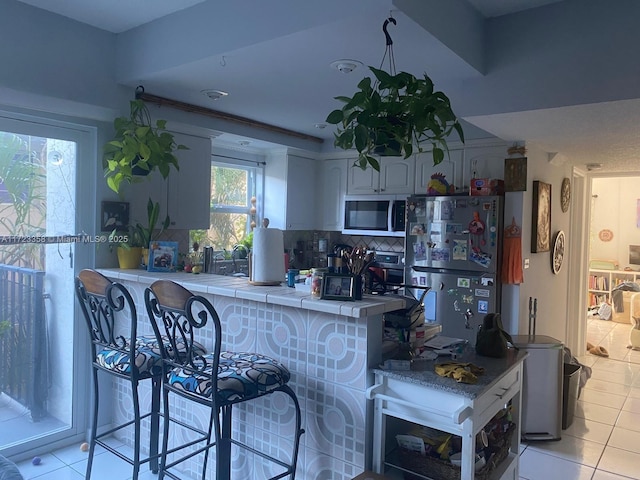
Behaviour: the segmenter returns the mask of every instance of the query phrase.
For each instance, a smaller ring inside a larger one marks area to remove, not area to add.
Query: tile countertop
[[[444,357],[433,360],[417,360],[410,371],[374,369],[374,373],[404,381],[455,394],[471,399],[475,399],[493,384],[525,358],[528,354],[521,350],[516,351],[511,348],[508,357],[499,359],[477,355],[472,347],[467,347],[466,351],[454,361],[449,357]],[[436,364],[450,362],[472,363],[485,369],[484,373],[478,376],[478,380],[476,384],[459,383],[453,379],[437,375],[434,368]]]
[[[347,301],[321,300],[312,298],[310,294],[303,294],[285,285],[279,286],[258,286],[249,284],[247,278],[240,278],[208,274],[195,274],[182,272],[166,273],[132,269],[104,268],[97,270],[104,275],[114,280],[135,282],[142,284],[149,285],[155,281],[162,279],[175,281],[194,293],[204,293],[256,301],[276,305],[295,307],[311,311],[330,313],[356,318],[361,318],[380,314],[404,308],[405,304],[404,297],[397,295],[364,295],[362,301]]]

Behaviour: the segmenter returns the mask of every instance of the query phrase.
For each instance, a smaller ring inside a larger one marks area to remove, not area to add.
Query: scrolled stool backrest
[[[113,282],[103,275],[93,270],[87,269],[81,271],[75,279],[76,292],[91,338],[93,359],[96,355],[96,348],[108,348],[121,351],[134,356],[135,342],[130,342],[127,338],[136,338],[137,328],[137,314],[134,302],[126,287],[119,283]],[[125,335],[117,333],[118,329],[116,318],[120,314],[128,316],[128,330]]]
[[[203,375],[210,375],[217,372],[221,345],[221,329],[219,316],[211,303],[205,298],[199,295],[195,295],[184,287],[172,281],[160,280],[155,282],[145,290],[145,306],[157,339],[165,337],[165,342],[159,342],[165,367],[172,368],[180,367],[191,373],[197,373]],[[213,329],[214,349],[211,355],[203,355],[202,350],[194,338],[195,331],[205,327]],[[208,368],[212,369],[207,373]]]

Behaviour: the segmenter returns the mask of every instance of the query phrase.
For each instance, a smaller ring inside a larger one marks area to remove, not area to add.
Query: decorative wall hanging
[[[505,192],[526,191],[527,173],[527,157],[521,157],[519,158],[506,158],[504,165],[504,174]]]
[[[563,263],[565,247],[565,235],[563,231],[559,231],[556,235],[554,241],[553,251],[551,257],[551,267],[554,274],[558,274],[561,269]]]
[[[608,242],[612,240],[614,236],[613,232],[608,229],[604,229],[599,232],[598,236],[600,240],[604,242]]]
[[[531,252],[536,253],[550,251],[551,235],[551,185],[540,181],[533,181],[533,188],[532,223]]]
[[[520,284],[524,282],[523,274],[522,257],[521,228],[517,224],[513,216],[511,225],[505,228],[504,234],[503,247],[504,248],[502,266],[502,282],[506,284]]]
[[[560,196],[561,208],[562,212],[567,212],[569,208],[570,204],[571,196],[571,184],[569,178],[564,178],[561,185],[561,192]]]
[[[124,232],[128,231],[129,224],[130,206],[128,202],[102,201],[101,204],[101,232],[110,232],[115,231],[120,232]]]

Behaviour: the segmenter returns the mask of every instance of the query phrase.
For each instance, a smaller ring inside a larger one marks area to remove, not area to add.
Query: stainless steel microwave
[[[343,234],[378,236],[388,236],[403,237],[405,233],[405,219],[406,197],[391,195],[346,195],[345,200]]]

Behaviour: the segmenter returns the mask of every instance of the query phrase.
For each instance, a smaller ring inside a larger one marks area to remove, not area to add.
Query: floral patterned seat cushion
[[[141,336],[136,338],[136,354],[135,363],[138,368],[142,378],[146,378],[162,374],[162,364],[160,347],[155,336]],[[122,374],[127,374],[131,373],[129,354],[115,349],[108,348],[104,348],[96,354],[96,362],[102,367],[108,370],[112,370]],[[206,355],[206,349],[200,344],[194,341],[194,349],[198,349],[194,353],[198,355]],[[165,341],[165,346],[170,348],[170,342],[164,337]],[[184,350],[184,345],[178,345],[179,350]],[[127,339],[127,347],[129,344],[129,339]]]
[[[290,373],[286,367],[274,359],[257,353],[233,352],[221,352],[219,361],[217,393],[221,402],[226,403],[236,402],[261,396],[286,384],[290,378]],[[211,368],[207,366],[203,375],[183,368],[175,368],[170,372],[168,382],[175,388],[197,397],[211,398],[212,393]],[[210,363],[212,355],[204,355],[205,360]]]

